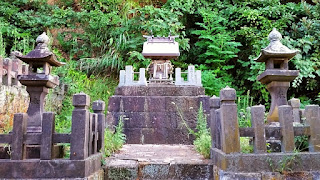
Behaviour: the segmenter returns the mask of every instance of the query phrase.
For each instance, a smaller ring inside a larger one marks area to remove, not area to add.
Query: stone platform
[[[204,90],[202,87],[192,86],[160,85],[150,85],[146,86],[126,86],[118,87],[115,92],[115,95],[110,98],[109,101],[107,117],[107,123],[109,127],[118,124],[119,118],[122,117],[124,121],[124,133],[127,135],[127,144],[192,144],[194,138],[188,131],[184,124],[184,121],[190,128],[195,129],[197,121],[198,110],[200,106],[200,102],[202,102],[204,112],[208,117],[209,113],[209,97],[204,94]]]
[[[203,156],[197,153],[192,145],[154,145],[150,144],[146,145],[127,144],[117,153],[106,159],[105,174],[105,179],[109,180],[114,179],[154,179],[152,180],[161,179],[213,179],[213,167],[209,159],[204,159]]]

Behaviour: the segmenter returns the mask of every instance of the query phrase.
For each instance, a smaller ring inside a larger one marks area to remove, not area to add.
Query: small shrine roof
[[[179,47],[178,41],[177,43],[174,39],[178,36],[170,36],[169,34],[169,37],[161,37],[145,36],[143,36],[147,38],[147,40],[148,41],[144,42],[142,54],[145,57],[151,58],[154,57],[161,57],[174,58],[180,56]]]

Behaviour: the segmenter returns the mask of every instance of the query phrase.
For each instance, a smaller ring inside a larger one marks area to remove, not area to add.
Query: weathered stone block
[[[166,110],[165,104],[166,105],[165,101],[165,97],[161,96],[152,96],[150,97],[148,96],[146,97],[147,105],[148,112],[165,112]]]
[[[152,143],[157,142],[157,144],[166,144],[168,141],[168,133],[167,129],[162,127],[163,128],[144,128],[141,130],[142,134],[142,144],[154,144]]]
[[[213,168],[211,164],[193,164],[189,163],[191,164],[171,164],[170,169],[170,173],[172,173],[172,175],[170,177],[170,179],[213,179]]]
[[[138,177],[138,162],[133,160],[129,160],[113,159],[109,159],[105,166],[105,180],[111,180],[130,179],[137,179]]]
[[[232,101],[236,100],[236,93],[235,89],[227,87],[225,88],[223,88],[220,92],[220,97],[221,101]]]
[[[193,107],[190,107],[187,98],[190,98],[188,97],[179,97],[173,96],[169,96],[165,98],[165,103],[166,111],[172,112],[181,111],[187,111],[191,109],[193,109]]]
[[[119,96],[113,96],[109,98],[108,105],[108,112],[118,112],[120,111],[121,97]]]
[[[156,163],[152,164],[148,164],[140,163],[139,166],[140,171],[142,175],[141,179],[170,179],[170,164],[160,164]]]
[[[145,112],[146,108],[145,106],[146,100],[146,98],[142,96],[136,96],[138,97],[130,96],[126,96],[121,98],[123,102],[123,108],[124,112]]]
[[[92,107],[93,111],[100,111],[98,112],[103,111],[105,110],[105,102],[100,100],[96,100],[98,101],[94,101],[92,104]]]
[[[87,94],[81,93],[77,93],[79,94],[75,94],[73,97],[73,106],[78,107],[84,106],[87,107],[90,105],[90,98]]]
[[[140,143],[144,142],[144,136],[142,134],[142,128],[124,128],[124,133],[126,136],[126,143],[131,144],[142,144]]]

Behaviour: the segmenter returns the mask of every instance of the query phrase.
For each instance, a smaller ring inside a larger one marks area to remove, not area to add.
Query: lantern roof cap
[[[49,50],[48,45],[49,41],[49,37],[47,36],[45,32],[44,32],[39,36],[37,37],[36,41],[37,45],[35,49],[30,52],[26,55],[17,55],[17,59],[18,58],[24,62],[29,64],[32,63],[48,63],[52,66],[61,66],[65,64],[66,63],[60,62],[58,61],[53,53]]]
[[[273,28],[268,37],[269,41],[270,41],[269,45],[265,48],[261,50],[261,52],[259,56],[256,60],[258,62],[264,62],[271,58],[284,58],[289,60],[295,56],[299,51],[297,50],[291,50],[287,47],[285,46],[281,43],[282,35],[275,29],[277,28]]]

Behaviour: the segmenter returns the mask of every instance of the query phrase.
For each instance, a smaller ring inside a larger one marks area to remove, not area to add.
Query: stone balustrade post
[[[293,116],[294,120],[293,122],[299,123],[301,122],[300,111],[300,99],[294,98],[293,98],[289,100],[288,103],[293,109]]]
[[[120,70],[119,81],[119,85],[117,86],[121,87],[119,86],[124,86],[125,84],[125,78],[126,80],[125,74],[126,74],[125,70]]]
[[[210,109],[210,126],[211,132],[212,144],[212,148],[221,148],[220,143],[220,136],[221,126],[221,122],[217,120],[220,120],[220,118],[218,118],[216,110],[220,108],[220,98],[215,96],[214,96],[209,99]]]
[[[139,71],[139,85],[147,85],[147,81],[145,75],[145,68],[140,68]]]
[[[266,145],[265,125],[264,120],[265,106],[261,105],[257,105],[259,106],[255,106],[251,107],[251,119],[252,127],[254,130],[254,135],[255,133],[254,140],[254,152],[257,153],[266,153],[267,150]]]
[[[182,85],[181,69],[182,68],[175,68],[175,85]]]
[[[195,84],[195,79],[196,81],[195,76],[195,67],[191,65],[188,66],[188,70],[187,79],[188,83],[193,84],[191,85]]]
[[[279,111],[279,121],[281,129],[282,134],[281,151],[284,152],[293,152],[295,147],[294,138],[293,118],[293,114],[292,107],[288,105],[281,105],[283,106],[279,106],[278,113]]]
[[[49,160],[52,158],[53,154],[53,134],[55,131],[55,114],[51,112],[44,112],[42,115],[42,127],[41,140],[40,159],[43,160]]]
[[[89,112],[88,108],[90,104],[90,97],[87,95],[83,93],[78,93],[80,94],[75,94],[73,97],[73,105],[75,108],[72,113],[72,128],[70,144],[71,144],[70,151],[70,159],[73,160],[82,160],[88,157],[88,144],[89,138],[88,140],[89,134]]]
[[[202,81],[201,74],[201,70],[197,70],[196,73],[196,86],[202,86]]]
[[[126,66],[125,69],[125,84],[130,84],[130,85],[132,84],[134,79],[133,68],[132,66]]]
[[[98,115],[98,132],[97,149],[98,153],[99,151],[103,152],[104,148],[104,135],[105,125],[106,125],[104,112],[105,110],[105,102],[100,100],[98,100],[93,102],[92,107],[93,111]]]
[[[227,154],[232,153],[236,153],[240,152],[240,136],[238,120],[237,115],[237,106],[235,102],[236,98],[236,93],[235,89],[227,87],[220,91],[220,97],[221,103],[220,107],[221,129],[221,150]]]
[[[320,152],[320,133],[319,129],[320,125],[320,112],[319,105],[307,105],[305,109],[306,122],[309,126],[310,124],[310,130],[309,147],[309,151],[312,152]]]
[[[14,114],[14,120],[12,134],[11,151],[12,149],[11,158],[13,160],[23,160],[25,156],[25,151],[24,153],[25,148],[24,139],[24,135],[26,134],[27,126],[27,114],[25,113],[17,113],[19,114]]]

